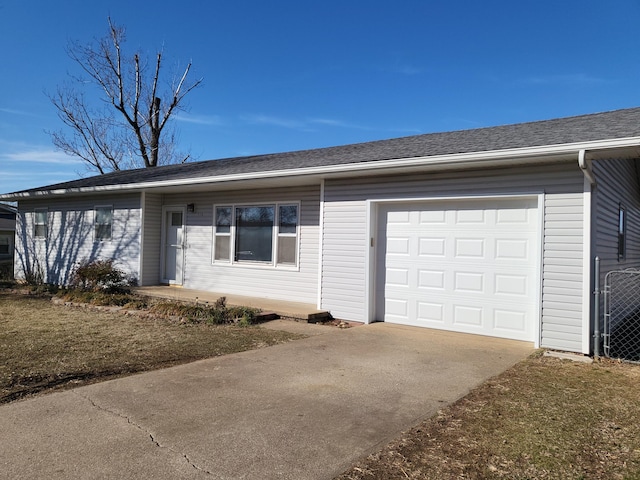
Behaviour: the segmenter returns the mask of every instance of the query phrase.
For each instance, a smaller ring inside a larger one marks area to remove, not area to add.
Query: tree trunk
[[[158,165],[159,145],[159,139],[161,130],[160,127],[160,106],[161,100],[159,97],[155,97],[153,101],[153,112],[150,120],[151,124],[150,153],[150,162],[149,167],[154,167]]]

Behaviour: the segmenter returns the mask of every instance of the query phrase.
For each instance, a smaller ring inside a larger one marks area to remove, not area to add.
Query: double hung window
[[[47,239],[48,219],[48,213],[47,209],[35,209],[34,214],[34,237],[38,239]]]
[[[214,251],[213,258],[214,262],[227,262],[235,264],[251,263],[278,266],[297,266],[299,211],[299,204],[271,204],[269,205],[232,205],[218,206],[214,208],[215,225],[214,230]]]
[[[94,222],[94,237],[95,241],[102,241],[111,240],[112,236],[113,210],[111,206],[95,207]]]

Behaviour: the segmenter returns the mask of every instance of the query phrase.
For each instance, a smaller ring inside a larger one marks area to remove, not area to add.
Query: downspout
[[[591,318],[593,329],[593,352],[596,359],[600,354],[600,286],[600,259],[596,256],[595,263],[593,274],[595,290],[589,290],[589,294],[593,293],[593,308]],[[578,164],[583,173],[585,180],[591,186],[588,201],[592,203],[591,193],[596,184],[596,181],[592,169],[591,161],[587,159],[586,153],[586,149],[581,149],[578,154]],[[591,274],[591,262],[590,253],[585,255],[584,259],[585,263],[585,276]],[[593,245],[591,218],[584,218],[584,224],[588,223],[589,245]],[[587,211],[591,212],[590,207]],[[592,304],[589,301],[587,305]]]
[[[586,158],[586,149],[581,149],[578,154],[578,164],[583,173],[585,177],[590,183],[594,187],[596,183],[595,178],[593,175],[591,161]]]

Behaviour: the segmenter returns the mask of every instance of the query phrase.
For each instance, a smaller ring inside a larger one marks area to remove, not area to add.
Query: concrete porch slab
[[[257,308],[265,312],[273,312],[277,314],[281,317],[287,317],[306,320],[312,319],[323,314],[329,319],[329,312],[324,311],[317,309],[315,305],[299,302],[278,300],[236,295],[220,292],[212,292],[208,291],[183,288],[179,286],[146,286],[142,287],[138,287],[134,290],[140,294],[152,297],[163,298],[185,302],[195,302],[212,304],[221,297],[225,297],[228,305]]]

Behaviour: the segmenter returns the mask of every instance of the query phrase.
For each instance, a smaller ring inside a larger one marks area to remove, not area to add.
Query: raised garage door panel
[[[500,200],[488,200],[429,202],[385,206],[380,209],[379,238],[384,238],[383,247],[379,253],[377,270],[382,275],[377,284],[378,312],[383,312],[383,321],[533,341],[537,311],[538,224],[536,202],[528,199]]]

